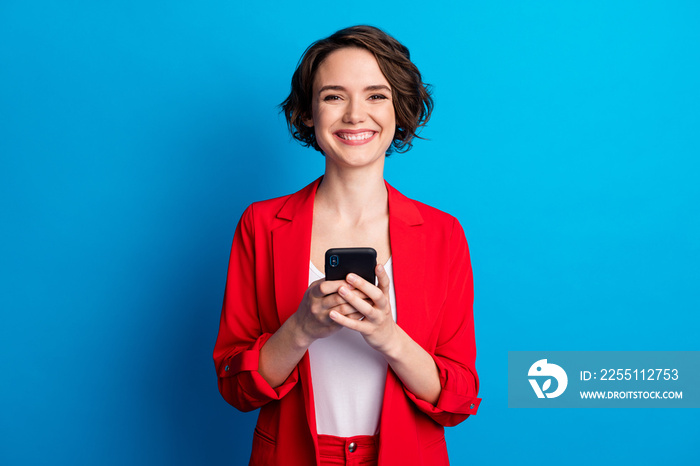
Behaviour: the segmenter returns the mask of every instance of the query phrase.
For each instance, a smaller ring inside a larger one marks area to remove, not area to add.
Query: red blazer
[[[260,349],[271,335],[296,311],[308,284],[313,205],[320,178],[294,194],[251,204],[244,212],[234,234],[219,332],[214,352],[219,389],[225,400],[243,412],[261,408],[254,434],[251,465],[307,466],[320,464],[308,352],[281,386],[273,389],[257,371]],[[475,343],[472,306],[473,302],[472,273],[467,243],[461,226],[454,217],[404,196],[388,184],[389,228],[397,309],[397,323],[433,357],[438,368],[442,389],[437,405],[432,405],[409,392],[389,366],[384,394],[380,426],[379,465],[448,465],[448,460],[443,427],[456,425],[477,411],[480,400],[477,396],[479,383],[475,367]]]

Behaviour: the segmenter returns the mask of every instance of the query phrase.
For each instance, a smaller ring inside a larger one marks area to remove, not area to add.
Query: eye
[[[375,94],[370,96],[370,100],[384,100],[388,99],[388,97],[384,95],[380,94]]]
[[[325,95],[327,96],[323,97],[323,101],[335,101],[340,100],[340,97],[337,95]]]

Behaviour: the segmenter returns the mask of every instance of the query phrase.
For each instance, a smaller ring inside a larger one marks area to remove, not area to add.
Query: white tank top
[[[367,344],[360,333],[346,328],[343,328],[329,337],[314,341],[308,349],[309,353],[316,419],[318,434],[345,437],[360,435],[373,435],[378,432],[388,364],[382,355]],[[393,280],[392,262],[391,257],[384,267],[391,280],[390,289],[390,301],[393,318],[396,322],[396,301]],[[325,277],[310,261],[309,276],[309,283]]]

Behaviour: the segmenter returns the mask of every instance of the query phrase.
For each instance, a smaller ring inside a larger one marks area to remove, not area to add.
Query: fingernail
[[[346,295],[348,291],[347,288],[343,287],[340,287],[339,290],[339,294],[342,296]]]
[[[378,270],[380,273],[384,271],[384,269],[382,265],[380,263],[378,266]]]
[[[352,274],[348,274],[347,279],[347,281],[352,283],[353,282],[356,280],[356,275],[351,273]]]

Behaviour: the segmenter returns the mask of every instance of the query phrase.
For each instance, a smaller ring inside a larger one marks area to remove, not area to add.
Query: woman
[[[472,308],[472,275],[467,245],[462,228],[454,217],[403,196],[383,180],[384,157],[393,149],[409,149],[416,130],[428,121],[433,102],[406,48],[383,31],[364,25],[342,30],[308,47],[292,79],[292,91],[282,107],[294,137],[325,155],[325,175],[295,194],[252,204],[243,214],[234,236],[219,333],[214,352],[220,392],[229,403],[243,411],[261,408],[255,431],[250,465],[374,464],[385,465],[448,465],[443,426],[452,426],[475,414],[479,404]],[[377,251],[376,286],[350,273],[345,280],[325,281],[322,274],[325,250],[336,247],[372,247]]]

